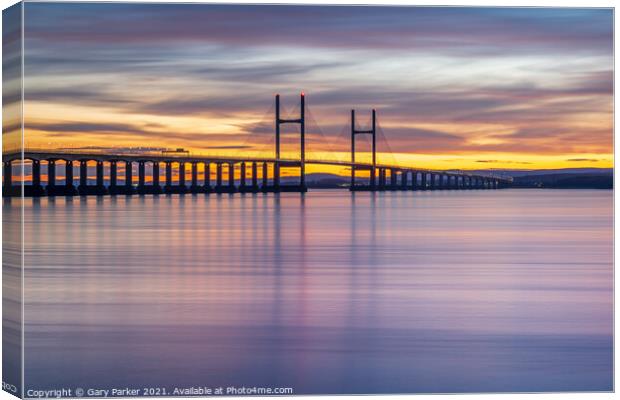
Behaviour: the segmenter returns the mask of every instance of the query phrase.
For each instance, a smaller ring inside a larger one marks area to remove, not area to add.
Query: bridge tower
[[[280,116],[280,96],[278,93],[275,97],[275,156],[276,160],[274,164],[274,189],[279,192],[280,186],[280,169],[281,165],[292,166],[298,166],[300,169],[300,188],[302,192],[306,192],[305,169],[305,95],[302,91],[300,95],[300,118],[296,119],[282,119]],[[280,152],[280,124],[300,124],[300,162],[282,162]]]
[[[370,186],[373,191],[376,187],[375,177],[376,163],[376,110],[372,109],[372,121],[370,130],[357,130],[355,124],[355,110],[351,110],[351,177],[350,190],[355,190],[355,173],[356,169],[355,164],[355,136],[361,134],[370,134],[372,137],[372,165],[370,169]]]

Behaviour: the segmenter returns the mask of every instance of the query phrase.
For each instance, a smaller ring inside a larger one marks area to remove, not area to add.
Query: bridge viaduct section
[[[26,152],[23,157],[30,161],[29,172],[31,184],[24,186],[24,195],[29,196],[118,195],[180,193],[246,193],[301,192],[307,190],[305,186],[279,183],[276,175],[279,167],[299,167],[299,162],[283,160],[230,160],[184,158],[148,157],[133,155],[120,156],[91,154],[32,153]],[[492,189],[505,187],[508,183],[499,178],[435,171],[408,169],[377,165],[355,164],[355,170],[367,170],[376,172],[375,184],[365,185],[356,184],[349,189],[356,191],[439,190]],[[3,161],[3,195],[8,196],[19,196],[22,188],[12,180],[13,162],[22,158],[19,154]],[[60,180],[56,175],[59,161],[64,163],[64,176]],[[328,164],[327,162],[307,160],[307,163]],[[122,165],[124,171],[121,177],[118,168]],[[173,177],[173,165],[178,171]],[[42,172],[48,178],[42,181]],[[77,175],[74,180],[74,172],[77,168]]]
[[[351,171],[350,191],[494,189],[510,186],[510,181],[504,178],[474,175],[461,172],[424,170],[376,164],[376,111],[372,109],[372,124],[370,130],[357,130],[355,122],[355,110],[351,111],[351,162],[307,160],[305,152],[305,97],[302,92],[300,100],[300,117],[296,119],[281,119],[280,114],[280,95],[275,96],[275,158],[243,158],[188,156],[164,154],[111,154],[64,151],[29,151],[3,155],[3,196],[20,196],[22,185],[13,183],[13,162],[29,160],[27,174],[31,176],[29,185],[23,185],[25,196],[120,195],[176,193],[242,193],[307,192],[305,169],[306,164],[332,165],[349,167]],[[280,154],[280,127],[284,124],[300,124],[300,156],[299,160],[281,159]],[[372,135],[372,163],[355,162],[355,137],[363,134]],[[282,168],[299,168],[299,184],[282,184],[280,175]],[[368,171],[368,184],[357,183],[356,171]],[[64,163],[64,178],[60,181],[56,176],[58,162]],[[124,171],[123,182],[119,183],[119,168]],[[74,168],[79,169],[77,186],[74,177]],[[46,176],[45,183],[42,179],[43,167]],[[177,167],[178,173],[173,175],[173,166]],[[88,176],[94,167],[94,176]],[[137,178],[133,174],[137,168]],[[215,180],[211,175],[215,171]]]

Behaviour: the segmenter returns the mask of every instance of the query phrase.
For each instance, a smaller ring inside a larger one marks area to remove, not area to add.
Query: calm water
[[[296,393],[335,393],[612,390],[613,204],[611,191],[567,190],[501,190],[496,191],[361,193],[352,195],[344,191],[315,191],[305,195],[185,196],[28,199],[25,206],[26,274],[25,292],[26,348],[26,389],[72,388],[225,386],[293,387]]]

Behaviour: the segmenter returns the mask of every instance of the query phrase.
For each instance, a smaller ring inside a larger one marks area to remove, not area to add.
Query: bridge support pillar
[[[372,143],[371,151],[372,153],[372,161],[369,173],[369,189],[372,191],[381,190],[385,190],[385,180],[382,186],[381,183],[381,176],[385,177],[385,172],[381,167],[377,172],[376,162],[376,111],[374,108],[372,111],[371,128],[368,130],[360,130],[356,128],[355,110],[351,110],[351,174],[350,189],[351,191],[356,190],[356,168],[355,163],[356,145],[355,136],[361,134],[367,134],[371,135]],[[379,183],[377,186],[377,179],[379,179]],[[377,178],[377,173],[380,175]]]
[[[239,189],[244,192],[246,188],[246,163],[244,162],[243,161],[240,165],[240,178]]]
[[[78,188],[80,194],[82,195],[86,195],[88,190],[88,168],[87,161],[81,160],[80,163],[80,171],[79,175],[80,182]]]
[[[66,161],[65,170],[65,195],[67,195],[72,196],[77,194],[77,191],[73,183],[74,176],[73,171],[73,161],[68,160],[70,161]]]
[[[302,91],[300,98],[300,117],[297,119],[284,119],[280,118],[280,95],[275,95],[275,161],[273,166],[274,170],[273,175],[273,192],[280,192],[281,181],[280,146],[280,124],[300,124],[300,160],[299,164],[300,174],[300,179],[299,188],[301,192],[306,192],[305,169],[305,96]],[[288,191],[293,188],[287,187]]]
[[[110,161],[110,186],[109,184],[110,190],[110,194],[114,194],[114,190],[116,189],[117,185],[117,161]]]
[[[401,186],[402,190],[407,190],[408,180],[408,171],[404,170],[402,171],[401,172]]]
[[[29,190],[28,186],[24,186],[24,193],[33,197],[37,197],[45,195],[45,191],[41,184],[41,168],[39,160],[32,160],[32,186]],[[8,195],[11,195],[10,191],[5,193]]]
[[[49,162],[48,160],[48,182],[47,187],[48,189],[56,187],[55,186],[55,175],[56,164],[54,160],[50,160]],[[48,194],[50,194],[49,192],[48,190]]]
[[[138,190],[141,194],[142,193],[144,192],[145,184],[145,162],[143,161],[139,161],[138,164]]]
[[[390,182],[391,190],[396,190],[397,188],[397,173],[395,169],[390,169]]]
[[[252,172],[252,189],[255,193],[258,189],[257,163],[256,162],[252,162],[252,168],[251,166]]]
[[[67,161],[65,165],[65,186],[68,188],[73,186],[73,162],[71,161]]]
[[[421,175],[421,188],[422,190],[426,190],[427,188],[427,174],[426,172],[422,172]]]
[[[231,193],[235,192],[235,183],[234,174],[235,168],[234,163],[230,162],[228,168],[228,191]]]
[[[206,193],[207,193],[211,192],[212,188],[211,187],[211,174],[210,163],[206,161],[204,168],[205,168],[204,177],[204,188]]]
[[[133,163],[130,161],[125,161],[125,190],[126,194],[132,194],[133,192]]]
[[[377,189],[377,170],[373,165],[370,170],[370,179],[369,177],[370,182],[370,186],[373,191]]]
[[[275,192],[279,192],[280,188],[280,166],[279,162],[275,162],[273,167],[274,171],[273,182],[274,190]]]
[[[152,172],[152,178],[153,194],[157,194],[161,193],[160,178],[160,165],[159,161],[153,161]]]
[[[195,193],[199,191],[198,182],[198,163],[196,162],[191,162],[191,185],[190,189],[192,193]]]
[[[267,191],[268,189],[268,165],[265,161],[262,166],[262,191]]]
[[[12,183],[12,162],[10,161],[4,161],[3,164],[3,195],[6,196],[13,194]]]
[[[172,162],[166,160],[165,165],[165,191],[169,193],[171,192],[172,188]]]
[[[185,180],[186,171],[185,170],[185,163],[183,162],[179,162],[179,192],[181,193],[185,193],[186,189]]]
[[[32,196],[39,196],[44,195],[44,191],[41,182],[41,175],[40,160],[33,160],[32,165]]]
[[[221,192],[222,188],[222,165],[221,163],[217,163],[216,166],[216,186],[215,188],[217,192]]]
[[[106,191],[104,183],[104,165],[103,161],[98,160],[100,161],[96,161],[96,193],[97,195],[101,195],[106,194]]]

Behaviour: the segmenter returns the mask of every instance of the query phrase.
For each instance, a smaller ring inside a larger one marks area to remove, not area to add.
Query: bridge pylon
[[[376,116],[376,110],[372,109],[372,116],[371,129],[367,130],[357,130],[355,123],[355,110],[351,110],[351,177],[350,190],[355,190],[356,186],[355,177],[356,166],[355,168],[355,136],[361,134],[370,134],[372,137],[372,164],[370,170],[370,189],[375,191],[376,187]]]
[[[280,96],[278,93],[275,97],[275,157],[276,159],[274,165],[274,189],[279,192],[280,188],[280,168],[282,164],[280,152],[280,125],[285,124],[300,124],[300,159],[299,163],[286,162],[286,166],[298,166],[300,169],[300,189],[304,192],[307,190],[305,178],[305,164],[306,160],[305,155],[305,95],[302,91],[300,95],[300,117],[297,119],[282,119],[280,116]]]

